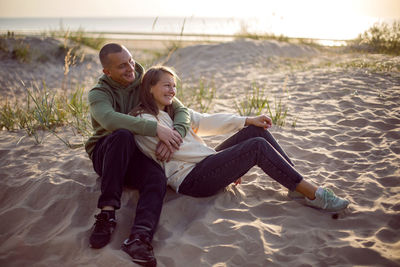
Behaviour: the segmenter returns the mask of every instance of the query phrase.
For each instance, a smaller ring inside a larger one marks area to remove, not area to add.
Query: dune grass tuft
[[[103,46],[106,41],[105,37],[101,34],[91,35],[84,30],[83,28],[79,28],[78,30],[74,31],[68,30],[70,29],[65,29],[63,25],[60,25],[60,27],[58,30],[54,30],[48,31],[42,33],[43,36],[49,36],[55,38],[64,38],[64,40],[70,40],[74,42],[77,46],[82,46],[82,45],[90,47],[95,49],[98,50]]]
[[[250,94],[246,93],[246,95],[244,99],[238,102],[235,102],[235,106],[236,110],[241,116],[260,115],[266,113],[271,118],[274,125],[280,126],[284,126],[286,123],[286,119],[288,115],[288,110],[287,106],[283,103],[282,98],[274,98],[274,101],[271,101],[265,94],[265,90],[261,88],[254,83],[252,83],[250,90],[248,90]],[[295,122],[291,125],[294,126]]]
[[[360,51],[376,53],[382,53],[387,54],[400,55],[400,20],[394,21],[391,25],[387,23],[376,23],[366,31],[358,36],[358,38],[349,42],[349,46],[355,50]]]
[[[248,29],[248,25],[247,25],[244,23],[242,23],[240,29],[235,35],[235,36],[237,39],[246,38],[257,40],[275,40],[283,42],[289,42],[289,38],[283,35],[278,35],[266,33],[262,34],[252,32]]]
[[[212,105],[212,102],[216,95],[216,91],[214,83],[212,79],[208,84],[205,80],[206,79],[200,78],[198,82],[198,87],[189,87],[183,84],[179,84],[179,88],[177,94],[178,99],[183,102],[185,106],[192,108],[202,113],[207,113]]]
[[[29,44],[28,44],[22,41],[24,40],[19,40],[15,46],[14,46],[12,51],[11,52],[12,58],[17,60],[21,62],[30,62],[31,60],[31,50]]]
[[[69,141],[61,137],[58,133],[59,126],[70,126],[74,129],[76,133],[86,137],[90,135],[92,130],[88,115],[88,105],[83,96],[84,89],[78,87],[75,91],[70,94],[57,94],[48,89],[44,82],[39,86],[33,83],[30,88],[23,84],[26,90],[26,94],[24,98],[11,100],[7,99],[0,104],[0,130],[6,130],[11,131],[24,129],[28,136],[34,137],[36,143],[39,144],[43,142],[44,136],[43,131],[49,131],[57,137],[69,147],[74,147]]]

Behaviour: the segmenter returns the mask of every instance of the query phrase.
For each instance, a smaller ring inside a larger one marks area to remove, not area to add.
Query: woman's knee
[[[251,133],[252,136],[263,136],[263,135],[267,130],[263,129],[265,128],[254,126],[255,125],[251,125],[246,128],[249,133]]]
[[[250,144],[254,146],[264,146],[269,143],[263,138],[261,137],[253,137],[249,139]]]
[[[258,151],[262,151],[269,150],[270,146],[271,147],[267,140],[266,140],[262,137],[254,137],[247,140],[247,144],[246,146],[250,149],[248,150],[256,152]]]

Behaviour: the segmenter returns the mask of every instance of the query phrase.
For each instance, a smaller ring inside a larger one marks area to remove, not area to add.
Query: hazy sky
[[[206,16],[211,17],[248,17],[253,16],[257,17],[268,16],[272,14],[286,18],[292,16],[298,17],[301,16],[305,17],[314,16],[320,17],[331,16],[341,17],[339,14],[359,16],[367,16],[383,18],[400,19],[400,0],[239,0],[197,0],[193,1],[189,0],[0,0],[0,17],[56,17],[119,16],[179,16],[188,17],[193,16],[202,17]]]
[[[0,18],[13,17],[54,17],[58,18],[75,17],[116,17],[120,16],[129,17],[160,17],[164,16],[191,17],[215,17],[256,18],[262,28],[277,34],[281,34],[292,37],[306,37],[332,39],[352,39],[369,28],[376,21],[400,20],[400,0],[193,0],[53,0],[0,0]]]

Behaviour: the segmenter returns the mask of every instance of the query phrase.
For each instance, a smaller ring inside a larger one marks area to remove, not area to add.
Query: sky
[[[383,21],[400,20],[400,0],[200,0],[75,0],[0,0],[0,18],[15,17],[55,17],[59,18],[72,17],[117,17],[121,16],[128,17],[136,16],[153,17],[171,16],[188,17],[224,17],[268,19],[274,26],[275,31],[284,33],[289,36],[306,35],[305,31],[313,31],[323,35],[323,31],[328,31],[331,36],[342,36],[344,40],[370,27],[374,21]]]
[[[244,0],[200,0],[120,0],[11,0],[0,0],[0,17],[61,17],[114,16],[179,16],[186,17],[190,16],[209,17],[247,17],[267,15],[273,13],[279,16],[290,16],[296,14],[301,14],[305,16],[312,15],[338,15],[341,13],[386,18],[400,18],[400,0]]]

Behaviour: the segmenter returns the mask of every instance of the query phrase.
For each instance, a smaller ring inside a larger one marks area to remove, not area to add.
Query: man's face
[[[135,62],[132,57],[129,51],[124,48],[121,52],[108,54],[108,64],[104,67],[103,72],[109,77],[116,82],[124,86],[127,86],[135,80],[135,74],[134,70],[135,66]]]

